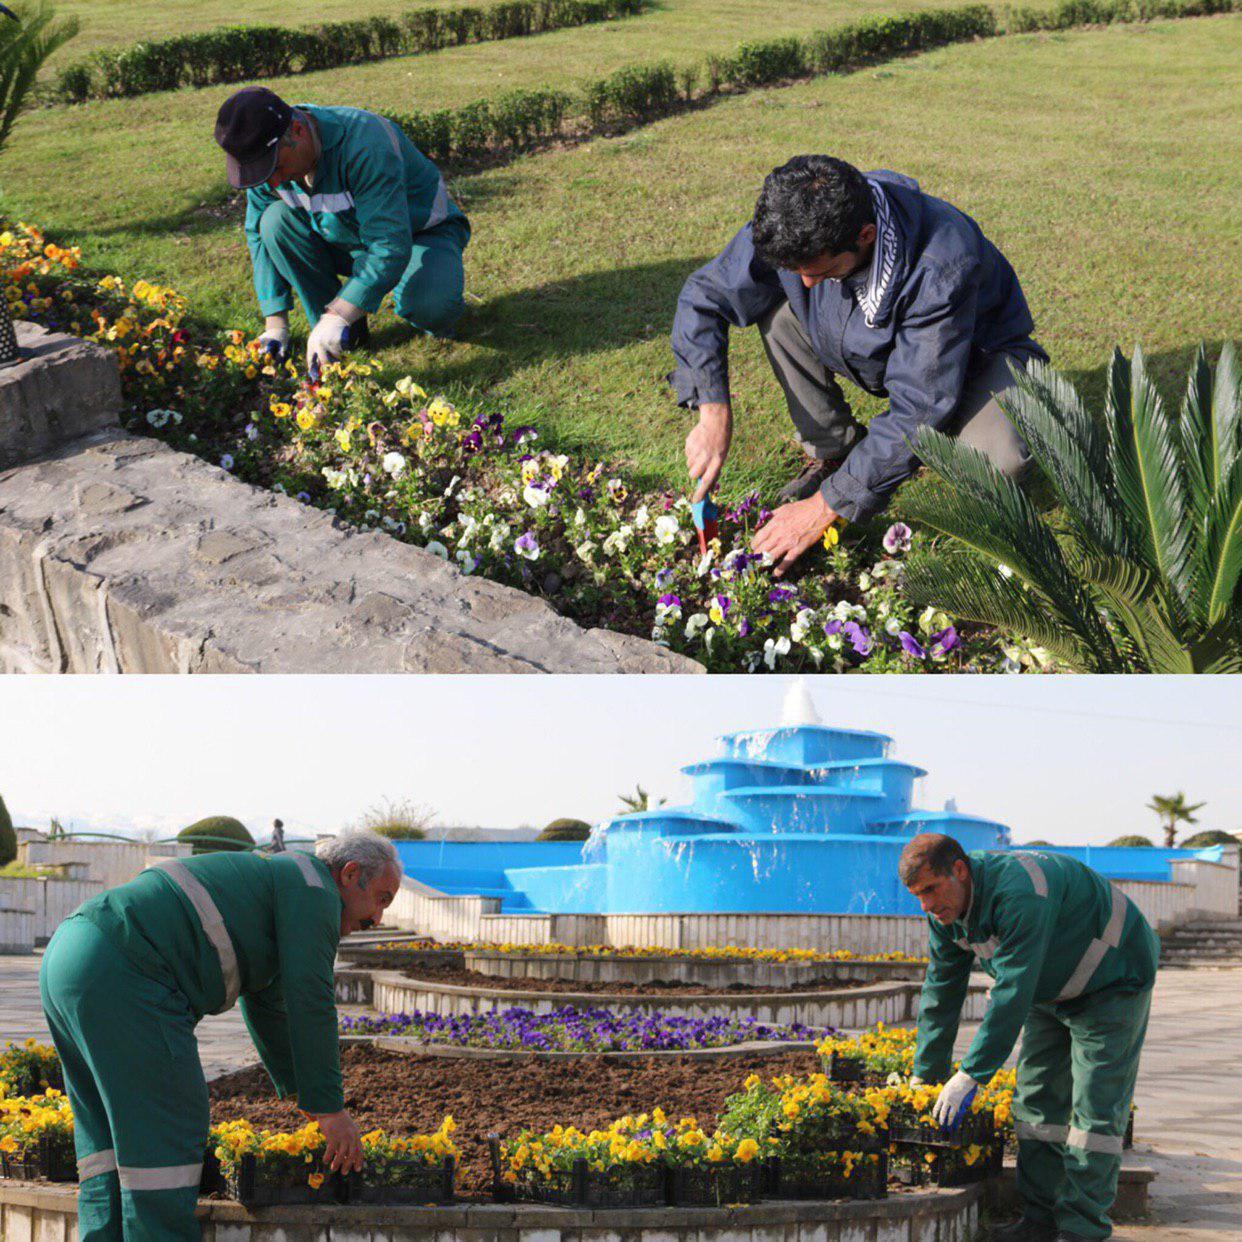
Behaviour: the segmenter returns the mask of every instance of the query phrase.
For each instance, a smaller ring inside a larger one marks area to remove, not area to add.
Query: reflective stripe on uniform
[[[103,1149],[86,1156],[77,1162],[78,1178],[80,1182],[115,1170],[117,1167],[114,1149]]]
[[[992,957],[999,946],[1000,942],[998,937],[994,936],[982,942],[971,942],[963,938],[955,941],[960,947],[975,953],[981,960],[986,960]]]
[[[338,213],[354,207],[354,197],[349,191],[328,193],[308,194],[297,186],[286,183],[277,190],[278,195],[289,205],[302,208],[312,213]]]
[[[442,175],[439,180],[435,196],[427,219],[422,227],[425,231],[433,228],[448,218],[453,204]]]
[[[284,856],[292,859],[297,865],[308,885],[312,887],[324,887],[322,879],[309,855],[301,851],[293,850],[287,852]]]
[[[1068,1129],[1067,1146],[1095,1152],[1119,1155],[1123,1152],[1123,1136],[1086,1131],[1070,1125]]]
[[[1069,1126],[1044,1123],[1030,1123],[1015,1119],[1014,1127],[1016,1137],[1020,1140],[1031,1140],[1052,1143],[1066,1143],[1070,1130]]]
[[[218,908],[204,886],[198,881],[184,864],[173,858],[156,864],[187,896],[199,917],[205,934],[217,952],[225,990],[225,1009],[229,1009],[236,1003],[240,990],[240,977],[236,951]]]
[[[1048,886],[1046,877],[1042,868],[1032,855],[1021,853],[1015,853],[1014,856],[1021,866],[1025,869],[1031,880],[1037,896],[1044,897],[1048,896]]]
[[[144,1167],[118,1166],[118,1173],[121,1189],[131,1191],[154,1191],[198,1187],[202,1177],[202,1161],[190,1164],[159,1167]]]
[[[1082,993],[1109,949],[1119,945],[1124,927],[1129,899],[1114,883],[1111,887],[1112,893],[1112,910],[1102,936],[1091,941],[1065,986],[1054,1001],[1058,1002],[1073,999]]]

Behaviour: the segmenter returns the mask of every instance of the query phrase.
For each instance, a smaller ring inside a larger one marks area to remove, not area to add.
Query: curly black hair
[[[803,266],[825,255],[835,255],[854,250],[863,225],[876,222],[868,183],[857,168],[839,159],[822,155],[799,155],[772,171],[765,179],[752,219],[753,243],[760,257],[772,266],[785,269]]]

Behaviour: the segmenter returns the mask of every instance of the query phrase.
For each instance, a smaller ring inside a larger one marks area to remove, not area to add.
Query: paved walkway
[[[1114,1236],[1117,1242],[1242,1242],[1242,1074],[1238,1074],[1242,1034],[1242,969],[1171,969],[1160,972],[1136,1096],[1136,1150],[1126,1158],[1153,1167],[1158,1175],[1152,1186],[1153,1220],[1149,1225],[1121,1225]],[[37,976],[40,957],[0,956],[0,1041],[49,1038],[39,1003]],[[254,1062],[256,1058],[238,1009],[228,1014],[206,1018],[199,1026],[200,1051],[207,1077]],[[973,1032],[963,1030],[963,1042]]]

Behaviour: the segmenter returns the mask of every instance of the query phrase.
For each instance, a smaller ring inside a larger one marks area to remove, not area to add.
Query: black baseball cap
[[[248,189],[262,184],[272,175],[279,157],[279,142],[287,131],[292,120],[292,108],[272,91],[263,87],[254,86],[241,89],[229,97],[220,108],[215,129],[215,140],[225,152],[228,178],[233,188]]]

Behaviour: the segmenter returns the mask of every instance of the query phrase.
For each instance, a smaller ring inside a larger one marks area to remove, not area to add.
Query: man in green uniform
[[[248,192],[245,227],[258,303],[266,319],[261,341],[272,355],[283,358],[289,343],[288,313],[296,292],[311,326],[306,359],[312,374],[368,339],[366,316],[391,292],[396,312],[416,328],[438,336],[451,336],[463,309],[464,272],[462,255],[470,235],[469,221],[450,196],[438,168],[387,118],[353,107],[291,106],[266,87],[249,87],[233,93],[219,111],[214,137],[225,152],[229,183]]]
[[[1023,1208],[1022,1219],[993,1236],[1011,1242],[1078,1242],[1109,1237],[1123,1141],[1147,1025],[1160,942],[1133,902],[1097,872],[1068,856],[1038,852],[965,852],[952,837],[928,833],[911,839],[899,860],[899,876],[930,917],[930,961],[922,992],[914,1073],[922,1081],[945,1083],[934,1110],[941,1125],[953,1125],[978,1089],[1000,1071],[1022,1033],[1013,1115],[1018,1142],[1017,1184]],[[976,964],[995,979],[985,1016],[957,1073],[950,1075],[952,1053],[970,975]]]
[[[193,1028],[205,1014],[224,1012],[240,999],[246,1024],[279,1096],[289,1097],[318,1122],[326,1137],[325,1160],[332,1169],[361,1168],[361,1134],[343,1103],[333,966],[340,936],[376,924],[400,885],[401,867],[391,842],[370,832],[350,832],[317,843],[315,855],[295,850],[270,857],[258,853],[220,852],[166,861],[86,902],[55,931],[39,971],[43,1007],[62,1066],[73,1115],[79,1169],[79,1242],[199,1242],[195,1211],[209,1127],[208,1094]]]

